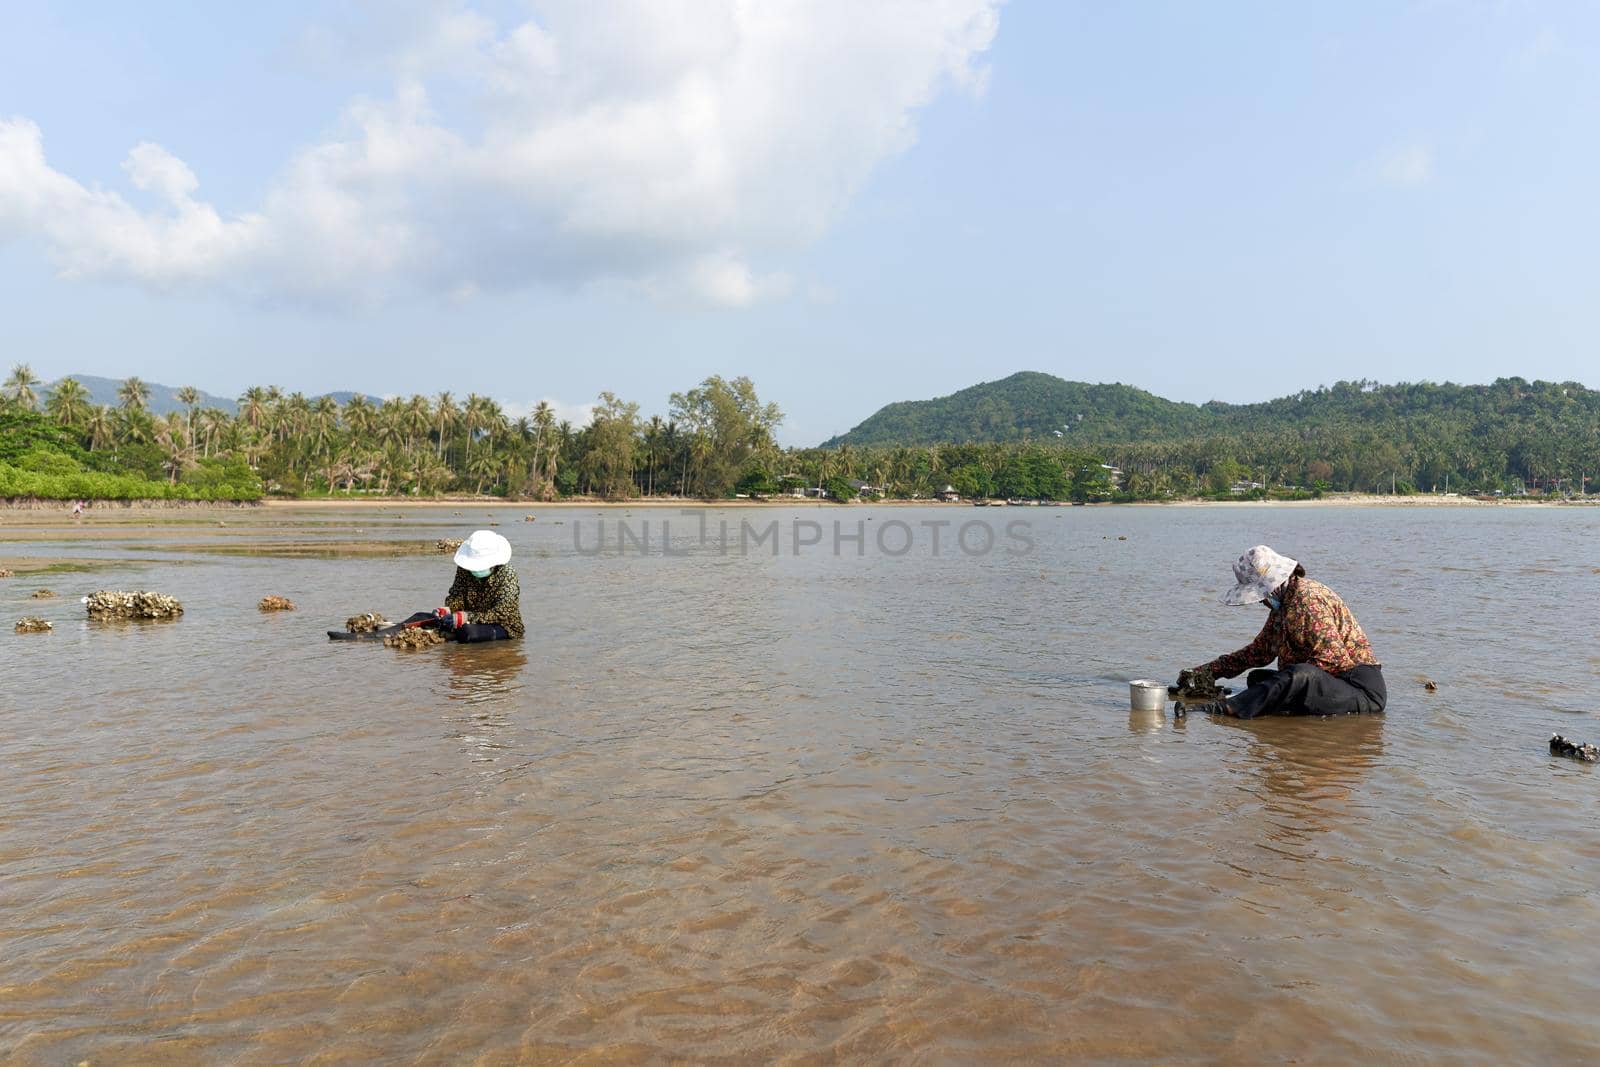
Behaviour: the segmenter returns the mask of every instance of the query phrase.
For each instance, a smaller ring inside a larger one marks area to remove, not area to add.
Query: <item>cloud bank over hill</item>
[[[64,278],[124,281],[157,291],[223,292],[249,299],[340,306],[377,304],[416,293],[452,299],[531,286],[621,285],[660,297],[741,306],[788,290],[783,258],[824,234],[876,167],[914,144],[916,112],[946,91],[982,91],[981,58],[997,32],[1000,0],[619,0],[550,0],[521,24],[503,25],[466,4],[425,5],[405,42],[347,35],[339,47],[368,54],[394,87],[386,98],[348,101],[332,134],[288,158],[253,211],[228,212],[207,201],[197,169],[156,143],[138,143],[127,153],[125,191],[84,183],[50,165],[43,129],[25,117],[0,118],[0,238],[41,240]]]

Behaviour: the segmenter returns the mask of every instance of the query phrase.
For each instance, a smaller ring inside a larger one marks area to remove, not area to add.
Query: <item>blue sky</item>
[[[232,395],[257,382],[298,390],[487,393],[517,409],[548,398],[575,409],[608,388],[652,411],[709,374],[747,375],[788,414],[783,440],[806,445],[845,430],[888,401],[934,396],[1023,369],[1138,385],[1171,399],[1253,401],[1342,379],[1487,381],[1504,374],[1589,381],[1600,324],[1596,287],[1600,8],[1580,3],[1086,4],[980,0],[772,3],[754,25],[720,0],[443,4],[403,4],[147,5],[21,5],[0,40],[0,288],[6,295],[4,362],[28,361],[46,379],[71,372],[140,377]]]

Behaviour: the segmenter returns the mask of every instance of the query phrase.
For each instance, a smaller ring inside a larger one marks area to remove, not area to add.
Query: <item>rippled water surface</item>
[[[0,526],[0,560],[88,560],[92,567],[0,580],[0,1013],[0,1059],[25,1063],[319,1062],[1022,1061],[1578,1062],[1595,1060],[1600,979],[1596,770],[1546,754],[1551,731],[1595,741],[1600,510],[1281,508],[844,509],[710,513],[710,522],[781,521],[782,552],[722,553],[692,536],[694,519],[642,508],[605,513],[610,551],[594,557],[599,511],[513,509],[265,512],[204,516],[98,514],[81,526],[36,520]],[[1161,676],[1246,643],[1263,613],[1216,604],[1237,553],[1262,540],[1297,558],[1350,602],[1384,663],[1392,700],[1386,717],[1217,723],[1129,713],[1126,679]],[[515,546],[529,636],[521,643],[408,651],[328,642],[322,632],[365,609],[397,616],[439,603],[452,575],[448,558],[409,549],[495,520]],[[89,624],[76,598],[96,588],[150,588],[178,595],[188,612],[173,624]],[[1026,521],[1032,552],[968,556],[951,545],[957,524]],[[877,551],[874,524],[907,522],[919,541],[899,558]],[[617,554],[615,522],[650,519],[650,554]],[[14,618],[37,612],[56,622],[51,635],[12,635]],[[792,554],[792,525],[823,522],[823,543]],[[298,612],[262,616],[254,603],[267,592],[291,596]],[[660,553],[660,521],[671,515],[680,556]],[[868,535],[832,553],[831,522]],[[938,558],[920,522],[950,520]]]

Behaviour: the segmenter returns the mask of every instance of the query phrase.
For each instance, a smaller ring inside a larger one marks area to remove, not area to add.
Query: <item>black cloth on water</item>
[[[509,639],[513,636],[506,628],[497,624],[490,623],[486,624],[467,624],[457,627],[454,631],[454,640],[461,643],[474,643],[488,641]]]
[[[1230,712],[1240,718],[1252,718],[1265,714],[1300,715],[1325,715],[1381,712],[1386,708],[1387,693],[1380,665],[1359,665],[1341,675],[1333,675],[1312,664],[1300,663],[1281,670],[1260,669],[1249,672],[1245,690],[1227,700]]]
[[[440,629],[454,640],[461,643],[477,643],[486,641],[510,639],[513,635],[504,627],[497,624],[466,624],[456,627],[453,631],[444,629],[439,619],[432,612],[417,612],[405,620],[403,624],[420,623],[424,624],[424,628]]]

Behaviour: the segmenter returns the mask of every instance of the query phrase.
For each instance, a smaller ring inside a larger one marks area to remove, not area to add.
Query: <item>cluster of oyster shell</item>
[[[1210,672],[1202,670],[1185,670],[1180,672],[1177,685],[1169,687],[1169,695],[1190,703],[1199,703],[1221,699],[1229,695],[1229,691],[1217,684],[1215,678]]]
[[[89,617],[96,619],[170,619],[182,615],[184,609],[176,598],[161,593],[146,591],[114,591],[102,590],[90,594],[84,600]]]
[[[416,650],[443,643],[448,639],[435,628],[411,627],[384,637],[383,642],[387,647]]]

